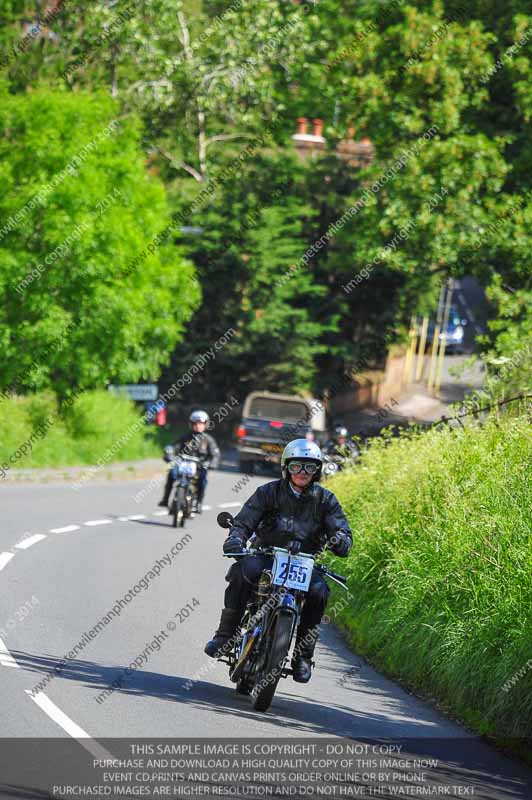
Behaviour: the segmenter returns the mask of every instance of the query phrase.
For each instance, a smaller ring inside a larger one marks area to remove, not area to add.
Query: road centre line
[[[13,657],[10,653],[7,647],[1,638],[0,641],[0,665],[9,667],[20,668],[20,666]]]
[[[0,570],[2,570],[7,564],[13,558],[15,554],[7,552],[4,552],[0,553]]]
[[[219,508],[228,508],[241,506],[243,504],[240,502],[232,502],[228,503],[223,503],[218,505]]]
[[[42,692],[32,695],[31,690],[24,690],[37,705],[59,726],[69,735],[78,741],[80,745],[90,752],[96,759],[112,759],[113,755],[109,751],[104,748],[60,709]]]
[[[158,510],[154,512],[153,511],[153,516],[164,516],[168,515],[168,510],[162,509],[163,510]]]
[[[27,549],[33,545],[46,538],[46,535],[42,534],[36,534],[32,536],[22,540],[14,546],[19,549]]]
[[[113,520],[109,519],[98,519],[100,520],[95,520],[87,521],[83,523],[86,526],[97,526],[107,524],[112,524]]]
[[[50,533],[66,533],[81,529],[79,525],[69,525],[64,527],[52,529],[51,528]]]

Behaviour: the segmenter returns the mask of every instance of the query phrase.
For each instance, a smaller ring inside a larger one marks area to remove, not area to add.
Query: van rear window
[[[257,397],[252,400],[249,411],[249,416],[292,423],[305,419],[309,414],[308,408],[305,404],[293,401],[287,401],[271,398],[265,398]]]

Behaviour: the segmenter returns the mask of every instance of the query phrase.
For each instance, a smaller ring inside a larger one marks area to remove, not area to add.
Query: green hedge
[[[434,429],[426,433],[374,444],[355,471],[341,474],[329,484],[344,506],[354,533],[354,547],[347,561],[334,560],[337,568],[347,574],[355,601],[340,614],[340,621],[354,647],[380,668],[416,690],[432,697],[476,730],[509,742],[514,737],[532,737],[532,444],[530,422],[524,417],[491,418],[482,428],[474,424],[464,430]]]
[[[102,458],[104,463],[161,456],[160,446],[157,442],[157,433],[152,426],[138,425],[140,412],[131,401],[104,391],[92,391],[80,394],[69,407],[59,411],[55,396],[49,392],[13,399],[0,399],[0,464],[7,464],[10,469],[34,467],[47,467],[83,464],[96,464]],[[25,446],[25,453],[20,454],[20,448]]]

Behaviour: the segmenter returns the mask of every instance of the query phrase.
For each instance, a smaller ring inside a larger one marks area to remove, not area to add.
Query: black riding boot
[[[304,683],[308,682],[311,678],[314,652],[319,633],[319,626],[317,625],[309,629],[298,629],[292,660],[293,679],[297,682]]]
[[[169,472],[167,478],[164,492],[163,497],[159,503],[159,506],[168,506],[170,495],[172,490],[173,482],[173,478],[171,472]]]
[[[213,638],[205,645],[204,652],[211,657],[219,657],[223,655],[227,655],[230,651],[232,646],[232,640],[238,629],[242,614],[240,610],[223,608],[221,615],[219,626],[215,633]],[[226,649],[223,645],[227,645]]]

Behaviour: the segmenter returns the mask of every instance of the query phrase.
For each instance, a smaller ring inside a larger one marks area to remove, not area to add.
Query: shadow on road
[[[118,693],[145,697],[150,696],[191,706],[224,716],[233,715],[239,718],[264,719],[274,714],[276,722],[282,724],[288,734],[296,736],[305,734],[347,736],[382,736],[384,722],[387,736],[420,736],[427,733],[427,723],[410,719],[410,712],[406,707],[401,715],[397,698],[390,695],[390,700],[399,719],[394,721],[391,715],[371,714],[331,702],[326,707],[311,698],[289,697],[284,691],[289,690],[291,683],[283,681],[274,700],[274,705],[267,716],[253,710],[249,698],[238,694],[229,682],[226,686],[204,680],[193,681],[187,678],[142,670],[137,670],[123,680],[122,685],[113,690]],[[71,680],[85,684],[87,688],[98,690],[93,702],[99,705],[104,705],[107,699],[98,704],[96,698],[101,692],[112,687],[113,682],[122,676],[127,666],[106,666],[95,662],[76,659],[71,660],[61,666],[63,659],[49,655],[36,655],[21,651],[11,651],[21,668],[44,676],[58,670],[58,674],[48,683],[41,688],[43,692],[57,680]],[[371,680],[358,677],[358,687],[371,691]],[[379,685],[379,694],[384,691]]]
[[[443,733],[436,723],[412,718],[412,707],[377,681],[373,674],[358,675],[350,681],[360,701],[362,694],[379,694],[385,711],[377,713],[364,708],[351,707],[330,701],[325,705],[310,697],[290,697],[283,690],[291,685],[283,682],[269,712],[265,714],[253,710],[249,698],[238,694],[231,685],[222,685],[204,680],[191,681],[187,678],[146,671],[135,671],[113,691],[139,698],[151,697],[188,706],[227,719],[228,715],[236,718],[271,723],[279,737],[279,727],[285,737],[318,736],[339,736],[351,739],[394,741],[403,743],[400,758],[438,758],[437,769],[431,771],[431,780],[442,781],[442,785],[465,785],[474,787],[473,796],[490,800],[524,800],[532,795],[532,778],[526,768],[505,758],[474,737],[437,738]],[[126,667],[108,666],[85,660],[72,660],[60,667],[62,659],[48,655],[37,655],[15,650],[13,654],[21,668],[46,676],[58,668],[58,675],[53,679],[73,680],[95,691],[92,701],[122,676]],[[409,766],[397,762],[394,773],[408,772]],[[347,704],[351,693],[347,687],[345,694]],[[334,665],[334,672],[340,672],[338,665]]]

